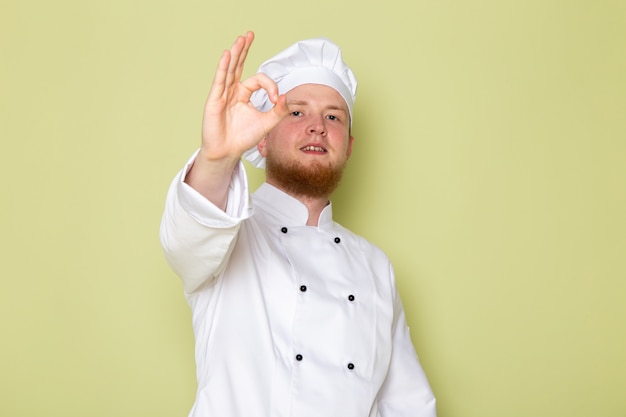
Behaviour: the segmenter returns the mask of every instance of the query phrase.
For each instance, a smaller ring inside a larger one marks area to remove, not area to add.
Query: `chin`
[[[274,184],[289,194],[313,198],[328,198],[338,186],[341,180],[346,163],[345,162],[339,166],[333,166],[329,164],[324,164],[317,161],[307,165],[295,161],[287,162],[283,161],[279,162],[268,156],[266,163],[266,171],[267,177]]]

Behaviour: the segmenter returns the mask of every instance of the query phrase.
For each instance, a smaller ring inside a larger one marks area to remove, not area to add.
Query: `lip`
[[[328,150],[324,147],[319,144],[308,144],[300,148],[300,150],[306,153],[317,154],[324,154],[328,152]]]

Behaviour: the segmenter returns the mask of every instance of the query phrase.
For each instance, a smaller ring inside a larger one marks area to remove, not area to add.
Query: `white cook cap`
[[[325,38],[316,38],[298,42],[261,64],[257,73],[264,73],[276,82],[280,94],[284,94],[296,87],[305,84],[319,84],[328,86],[335,89],[344,99],[350,112],[350,123],[352,123],[352,109],[356,96],[357,81],[353,73],[343,60],[341,50],[336,44]],[[254,92],[251,97],[250,101],[257,109],[264,112],[270,110],[274,105],[269,99],[266,91],[262,89]],[[245,158],[258,168],[265,168],[265,158],[261,156],[256,146],[244,153]]]

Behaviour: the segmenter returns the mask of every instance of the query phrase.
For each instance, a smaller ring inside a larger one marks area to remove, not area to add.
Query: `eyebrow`
[[[329,105],[324,107],[329,110],[337,110],[342,111],[348,114],[348,110],[344,107],[336,105]],[[287,102],[287,105],[307,105],[308,103],[307,101],[303,100],[293,100]]]

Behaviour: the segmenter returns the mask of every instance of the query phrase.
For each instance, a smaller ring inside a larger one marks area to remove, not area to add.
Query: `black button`
[[[348,363],[347,367],[349,370],[353,370],[355,366],[354,365],[353,363]]]
[[[297,354],[295,358],[296,358],[297,361],[301,361],[303,358],[304,357],[300,354]]]
[[[353,301],[355,300],[355,296],[353,295],[349,295],[348,298],[349,301]]]
[[[287,233],[288,231],[287,227],[282,227],[281,230],[282,233]]]
[[[335,237],[334,241],[336,242],[334,243],[338,243],[336,244],[340,243],[341,239],[339,237]]]
[[[302,292],[306,292],[307,291],[307,287],[305,285],[301,285],[300,287],[300,291]]]

